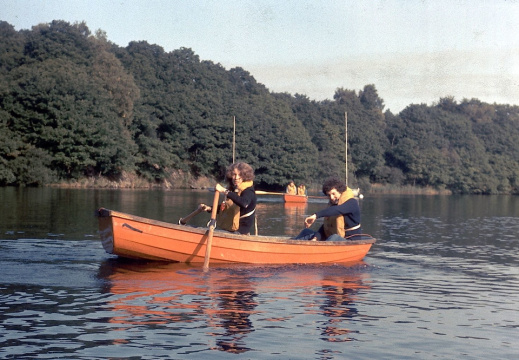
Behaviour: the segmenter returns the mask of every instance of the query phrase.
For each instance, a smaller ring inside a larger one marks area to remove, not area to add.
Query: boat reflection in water
[[[349,331],[343,324],[358,315],[355,306],[356,294],[359,289],[370,289],[364,284],[366,275],[363,271],[348,271],[348,266],[303,266],[213,265],[209,273],[203,273],[199,267],[181,264],[151,262],[147,263],[116,259],[111,259],[102,263],[97,276],[105,282],[109,299],[108,310],[112,312],[109,322],[118,325],[112,337],[112,343],[119,344],[134,342],[135,330],[165,328],[176,347],[192,347],[194,342],[207,345],[206,350],[215,350],[233,353],[241,353],[252,350],[250,343],[259,343],[248,338],[256,331],[270,333],[281,321],[284,326],[295,330],[312,328],[321,334],[321,339],[327,341],[351,341]],[[294,308],[301,308],[296,313],[301,315],[294,318]],[[257,300],[261,296],[261,309]],[[364,266],[362,262],[354,267]]]
[[[290,236],[297,236],[300,231],[304,229],[304,220],[307,215],[307,203],[287,202],[284,205],[284,212],[286,221],[286,225],[285,232]]]
[[[324,303],[320,308],[325,316],[330,318],[325,326],[321,330],[322,339],[326,341],[334,342],[353,341],[350,329],[341,327],[345,319],[353,319],[359,314],[356,305],[357,295],[360,289],[369,289],[369,286],[363,284],[360,277],[341,278],[341,279],[327,277],[322,280],[322,288],[325,295],[325,299]]]
[[[129,329],[138,326],[145,327],[178,324],[176,328],[181,332],[201,321],[205,322],[204,327],[210,336],[216,338],[216,349],[234,353],[247,351],[243,337],[254,329],[249,318],[257,305],[255,301],[256,294],[246,277],[234,276],[227,271],[218,271],[218,266],[213,265],[210,274],[202,274],[199,267],[194,267],[184,264],[151,262],[147,263],[122,259],[110,259],[101,265],[98,277],[106,281],[106,291],[114,296],[109,305],[114,314],[109,322],[120,324],[121,335]],[[116,339],[115,343],[128,343],[127,339]]]
[[[220,318],[221,326],[226,330],[222,337],[218,334],[213,335],[217,338],[217,349],[233,353],[241,353],[251,349],[245,347],[245,341],[246,335],[254,330],[250,315],[256,313],[255,310],[258,304],[255,299],[258,295],[251,289],[247,289],[244,283],[237,288],[221,289],[216,291],[218,299],[217,308],[215,315]]]

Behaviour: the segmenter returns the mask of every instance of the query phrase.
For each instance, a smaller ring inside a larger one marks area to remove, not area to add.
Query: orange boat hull
[[[307,203],[307,201],[308,197],[303,195],[296,195],[288,194],[284,194],[284,202],[289,203]]]
[[[206,229],[168,223],[139,217],[106,209],[98,209],[100,235],[104,249],[109,253],[128,258],[189,263],[204,263],[208,230]],[[325,263],[334,263],[357,262],[364,258],[376,240],[368,235],[364,235],[363,239],[357,240],[329,242],[325,241],[317,242],[302,240],[294,240],[287,237],[276,237],[239,235],[216,230],[213,236],[210,257],[211,263],[243,263],[268,264]]]

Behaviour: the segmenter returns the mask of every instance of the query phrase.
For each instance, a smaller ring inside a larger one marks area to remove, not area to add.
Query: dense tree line
[[[266,188],[279,188],[292,179],[297,182],[318,183],[331,174],[345,177],[345,112],[348,119],[348,166],[350,183],[365,188],[374,183],[400,185],[430,186],[459,193],[519,193],[519,108],[515,106],[482,103],[476,99],[457,101],[450,97],[441,98],[435,105],[410,105],[397,115],[384,110],[384,102],[372,83],[359,91],[337,88],[332,100],[314,101],[302,94],[273,93],[242,68],[227,69],[210,61],[202,61],[191,49],[183,48],[167,53],[162,47],[144,42],[133,42],[124,48],[111,43],[100,29],[93,35],[84,23],[70,24],[61,20],[35,26],[30,30],[17,31],[8,23],[0,21],[0,185],[40,185],[89,177],[119,178],[125,173],[135,173],[151,182],[162,183],[184,173],[184,178],[221,177],[225,168],[232,160],[233,134],[233,118],[236,119],[236,160],[249,162],[256,169],[257,183]]]

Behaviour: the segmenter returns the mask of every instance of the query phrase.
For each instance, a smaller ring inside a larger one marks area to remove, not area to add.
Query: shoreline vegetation
[[[43,186],[146,189],[204,188],[214,186],[214,179],[221,179],[231,159],[245,162],[255,168],[257,190],[282,191],[290,180],[304,184],[314,192],[319,192],[323,181],[330,176],[350,179],[350,188],[360,187],[364,193],[429,194],[445,193],[462,194],[519,194],[519,105],[486,103],[474,98],[457,100],[451,96],[441,97],[431,104],[410,104],[396,115],[387,109],[374,83],[357,90],[338,87],[330,99],[316,101],[303,94],[276,93],[270,90],[245,69],[238,67],[228,69],[210,60],[202,60],[192,49],[184,47],[168,52],[158,45],[133,40],[124,48],[111,43],[101,29],[92,34],[85,22],[70,24],[60,19],[19,31],[6,22],[0,21],[0,93],[0,186]]]
[[[168,180],[160,182],[151,182],[135,174],[124,173],[120,180],[111,180],[105,177],[90,177],[72,181],[65,181],[47,185],[48,187],[71,188],[124,189],[139,189],[143,190],[147,189],[152,190],[161,189],[165,190],[176,189],[193,189],[191,190],[212,188],[218,180],[208,177],[203,177],[195,178],[187,174],[177,173]],[[452,195],[452,191],[445,189],[436,189],[432,187],[421,187],[409,185],[401,186],[377,184],[371,184],[365,188],[361,188],[362,194],[385,194],[408,195]],[[309,184],[309,189],[319,189],[320,184]]]
[[[189,174],[178,171],[172,174],[169,178],[159,181],[150,181],[141,177],[134,173],[124,172],[116,181],[107,177],[101,176],[84,177],[80,179],[63,181],[46,185],[50,187],[73,188],[87,188],[110,189],[198,189],[202,189],[214,186],[216,180],[209,177],[204,177],[195,178]]]
[[[400,186],[392,185],[372,184],[370,190],[366,193],[373,194],[387,194],[410,195],[452,195],[452,191],[445,189],[436,189],[430,186],[424,187],[419,187],[410,185]]]

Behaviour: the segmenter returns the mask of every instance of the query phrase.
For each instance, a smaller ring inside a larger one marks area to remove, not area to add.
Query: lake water
[[[364,230],[378,239],[363,262],[348,267],[340,265],[320,265],[258,266],[254,265],[212,266],[206,274],[199,265],[127,262],[105,253],[99,240],[94,209],[104,207],[154,219],[175,222],[195,209],[199,202],[211,203],[213,194],[207,191],[168,191],[0,188],[0,358],[9,359],[299,359],[518,359],[519,352],[519,196],[366,196],[361,203]],[[318,198],[304,206],[286,206],[278,196],[259,196],[259,233],[266,235],[295,235],[302,229],[304,217],[326,205]],[[191,224],[205,226],[209,214],[200,214]]]

